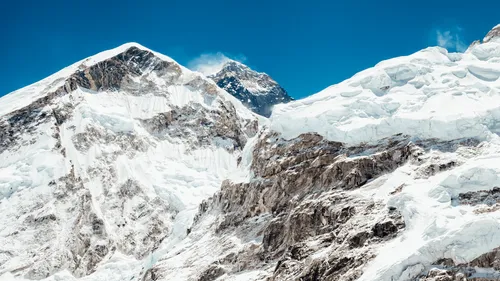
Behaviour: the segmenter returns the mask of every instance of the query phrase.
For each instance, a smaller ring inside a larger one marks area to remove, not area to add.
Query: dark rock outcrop
[[[220,107],[222,111],[211,111],[198,104],[189,105],[181,108],[173,106],[171,111],[159,114],[152,118],[145,120],[141,120],[144,127],[148,129],[151,134],[163,138],[167,136],[178,139],[187,140],[185,139],[197,140],[190,145],[194,148],[212,144],[218,146],[224,146],[225,149],[232,151],[243,148],[246,142],[248,136],[253,136],[251,132],[244,132],[245,128],[240,125],[243,121],[237,116],[236,111],[233,105],[229,103],[221,103]]]
[[[230,61],[225,64],[221,71],[208,77],[216,82],[217,85],[241,101],[246,106],[254,112],[268,118],[271,114],[272,108],[275,104],[286,103],[293,100],[280,85],[265,73],[259,73],[242,64],[235,61]]]
[[[460,193],[458,197],[458,204],[465,204],[475,206],[481,204],[492,206],[496,204],[500,203],[500,187],[495,187],[490,190],[483,190],[474,192]]]

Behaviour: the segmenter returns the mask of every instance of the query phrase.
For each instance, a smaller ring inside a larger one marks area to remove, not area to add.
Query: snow
[[[0,98],[0,102],[2,106],[0,109],[0,117],[10,112],[14,111],[30,104],[34,101],[57,89],[60,86],[64,85],[66,78],[78,70],[87,67],[91,66],[121,53],[132,47],[135,47],[146,50],[150,50],[137,43],[127,43],[113,49],[101,52],[95,55],[77,62],[57,72],[42,80],[8,94]],[[168,57],[155,52],[155,54],[161,56],[161,59],[168,61],[174,61]]]
[[[498,36],[498,35],[500,28],[500,24],[496,26],[484,37],[483,42],[499,42],[500,44],[500,36]]]
[[[236,167],[236,156],[223,148],[224,146],[191,149],[186,143],[168,139],[161,141],[149,139],[148,151],[138,153],[132,158],[123,155],[116,159],[114,166],[118,183],[131,179],[135,179],[143,185],[150,187],[149,191],[153,196],[157,195],[171,205],[177,211],[189,211],[191,218],[195,213],[200,202],[214,193],[219,187],[223,179],[227,178]],[[177,94],[161,96],[147,94],[142,96],[132,96],[120,91],[111,93],[103,92],[92,94],[78,89],[72,93],[73,98],[81,100],[75,109],[75,113],[72,120],[65,125],[66,130],[63,131],[65,147],[72,147],[72,135],[79,133],[84,133],[88,126],[112,133],[129,133],[150,138],[138,120],[154,117],[157,113],[167,112],[172,106],[184,106],[194,103],[205,103],[200,92],[191,91],[186,87],[178,86]],[[78,151],[68,149],[67,153],[73,154],[75,165],[83,173],[93,166],[106,164],[100,162],[103,155],[120,151],[121,147],[111,144],[95,144],[84,154]],[[97,187],[101,185],[96,181],[93,185]],[[70,129],[73,125],[76,129],[74,131]],[[96,192],[102,192],[97,188]]]
[[[492,59],[499,58],[500,56],[500,49],[499,47],[500,43],[498,42],[490,42],[482,44],[476,46],[470,50],[471,53],[479,59],[485,61]]]
[[[240,80],[243,86],[254,95],[264,95],[268,94],[270,89],[267,88],[262,85],[261,85],[255,81],[251,80],[247,80],[241,79],[243,80]]]
[[[180,67],[182,74],[180,82],[186,83],[196,78],[200,78],[211,84],[215,83],[211,80],[206,78],[194,72],[179,64],[169,57],[145,47],[137,43],[131,42],[122,45],[112,49],[104,51],[75,63],[59,71],[40,81],[10,93],[0,98],[0,104],[3,104],[0,108],[0,116],[2,116],[26,106],[38,99],[54,91],[59,87],[63,85],[68,77],[80,69],[86,68],[124,52],[129,48],[134,47],[151,52],[161,60],[175,63]],[[186,89],[186,86],[174,85],[166,89],[171,96],[169,100],[171,105],[176,105],[180,106],[188,104],[190,102],[200,102],[203,98],[200,94]],[[229,100],[236,108],[239,114],[244,118],[255,118],[253,114],[237,99],[223,90],[219,89],[219,93],[225,100]],[[160,86],[166,82],[157,77],[155,73],[147,73],[149,80]]]
[[[381,200],[401,211],[407,225],[402,235],[383,246],[374,260],[365,268],[363,276],[358,280],[410,280],[430,267],[433,263],[442,258],[451,258],[457,263],[466,263],[500,245],[500,212],[476,214],[472,206],[455,204],[454,201],[460,193],[483,190],[490,190],[500,183],[500,142],[498,136],[472,149],[460,149],[454,152],[431,151],[426,163],[435,163],[453,161],[464,164],[426,179],[416,177],[417,164],[409,163],[392,173],[375,180],[356,192],[360,195]],[[401,193],[391,196],[390,192],[404,183]]]
[[[217,69],[209,74],[206,76],[225,77],[233,77],[237,78],[244,88],[249,91],[252,95],[259,96],[264,96],[270,94],[273,87],[278,86],[277,82],[273,80],[265,73],[255,71],[251,69],[247,66],[239,62],[231,60],[228,60],[220,65]]]
[[[65,82],[65,78],[75,72],[83,61],[83,60],[65,68],[46,78],[40,81],[10,93],[4,96],[0,97],[0,104],[3,104],[0,108],[0,116],[2,116],[13,111],[17,110],[30,104],[50,92],[55,90]]]
[[[500,111],[500,80],[500,65],[497,61],[485,60],[485,56],[478,58],[473,54],[477,47],[487,51],[482,44],[474,47],[471,53],[452,55],[442,48],[436,47],[426,49],[406,57],[401,57],[382,62],[371,68],[355,75],[349,79],[302,100],[276,106],[271,117],[271,128],[279,132],[286,138],[290,139],[307,132],[317,132],[331,140],[354,144],[365,142],[371,143],[398,133],[408,134],[420,138],[437,138],[446,140],[464,137],[489,138],[492,133],[498,133],[497,116]],[[490,52],[498,52],[499,46]]]
[[[0,165],[0,201],[4,198],[8,198],[13,194],[24,189],[35,189],[45,186],[52,178],[62,176],[64,171],[64,163],[61,155],[51,150],[51,147],[56,144],[50,133],[49,126],[45,125],[41,125],[38,137],[38,141],[30,145],[19,146],[18,150],[11,152],[7,151],[2,154]],[[0,204],[0,210],[7,207]],[[51,159],[51,163],[47,163],[46,159]],[[2,218],[8,218],[3,215]],[[0,223],[0,226],[5,224]]]

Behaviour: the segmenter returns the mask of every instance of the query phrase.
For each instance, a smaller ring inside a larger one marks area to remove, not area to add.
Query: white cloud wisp
[[[460,28],[456,28],[456,31],[448,30],[437,30],[436,33],[436,41],[439,46],[447,49],[453,51],[464,52],[467,48],[467,44],[463,41]]]
[[[243,62],[247,59],[241,55],[233,59],[220,52],[215,53],[208,53],[202,54],[198,57],[188,62],[188,67],[192,70],[200,72],[206,76],[214,74],[220,71],[225,63],[235,60],[236,61]]]

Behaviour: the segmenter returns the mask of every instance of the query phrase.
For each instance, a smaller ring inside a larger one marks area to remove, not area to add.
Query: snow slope
[[[341,83],[330,87],[310,97],[285,105],[278,105],[272,116],[272,129],[280,132],[287,138],[292,138],[306,132],[317,132],[331,140],[354,144],[364,142],[375,142],[382,138],[401,133],[420,138],[436,138],[447,140],[465,137],[475,137],[486,140],[491,134],[499,132],[498,119],[500,112],[500,80],[500,70],[499,43],[491,42],[475,46],[465,54],[449,53],[443,48],[436,47],[428,48],[406,57],[401,57],[381,62],[374,67],[361,72]]]

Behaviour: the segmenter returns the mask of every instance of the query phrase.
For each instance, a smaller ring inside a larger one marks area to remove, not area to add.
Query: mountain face
[[[202,75],[187,70],[169,58],[136,44],[128,44],[83,60],[35,84],[0,98],[0,246],[0,276],[0,280],[196,280],[270,280],[359,280],[363,281],[410,280],[428,281],[457,280],[499,280],[500,274],[500,44],[492,36],[472,46],[464,53],[452,53],[435,46],[404,57],[384,61],[310,97],[275,106],[269,120],[254,114],[233,96]]]
[[[209,76],[218,86],[234,96],[255,113],[266,117],[270,116],[274,105],[282,103],[286,103],[293,100],[281,86],[268,75],[264,73],[260,73],[252,70],[248,67],[236,61],[230,61],[225,63],[220,71],[210,76]]]
[[[248,139],[257,133],[259,120],[239,102],[207,79],[182,67],[169,58],[151,51],[137,44],[127,44],[115,49],[99,54],[77,63],[46,79],[1,98],[0,139],[0,248],[0,274],[6,273],[28,279],[45,279],[68,280],[90,276],[96,280],[131,280],[126,270],[119,272],[96,270],[101,266],[131,261],[127,266],[136,277],[140,272],[138,261],[145,259],[163,243],[167,244],[184,237],[200,202],[218,189],[222,181],[230,175],[237,165],[237,160]]]

